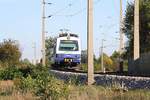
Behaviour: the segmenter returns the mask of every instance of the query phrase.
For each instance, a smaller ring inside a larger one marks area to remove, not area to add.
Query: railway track
[[[135,77],[148,77],[149,79],[150,76],[144,75],[134,75],[130,74],[126,71],[122,72],[118,72],[106,71],[105,73],[101,71],[95,71],[94,74],[95,74],[99,75],[97,74],[102,75],[113,75],[122,76]],[[68,68],[53,68],[52,70],[64,72],[78,73],[87,73],[87,71],[82,70],[78,69]]]
[[[108,72],[104,73],[100,72],[96,72],[94,75],[95,83],[97,85],[110,86],[114,86],[112,85],[117,84],[117,86],[121,86],[121,88],[124,88],[125,87],[129,89],[150,89],[150,77],[138,76],[128,75],[127,72],[122,73],[112,72]],[[80,70],[67,69],[66,71],[66,69],[62,69],[56,70],[57,69],[54,69],[50,70],[50,73],[57,77],[57,78],[62,80],[67,81],[71,79],[77,79],[75,80],[82,84],[86,84],[87,82],[87,72]]]

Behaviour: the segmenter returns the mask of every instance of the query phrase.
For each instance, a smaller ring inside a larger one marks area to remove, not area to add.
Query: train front
[[[63,34],[58,37],[60,38],[57,38],[56,51],[55,59],[55,63],[61,66],[74,67],[81,63],[81,52],[80,41],[77,35],[69,34]]]

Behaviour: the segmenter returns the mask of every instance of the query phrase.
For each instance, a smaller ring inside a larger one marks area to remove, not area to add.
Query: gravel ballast
[[[110,75],[105,74],[103,75],[99,74],[95,74],[94,76],[95,82],[96,85],[111,86],[115,85],[113,84],[123,87],[125,87],[129,89],[150,89],[150,78],[148,77],[140,77],[126,76]],[[71,79],[77,79],[78,83],[85,84],[87,83],[87,75],[86,73],[82,73],[66,72],[62,71],[50,70],[51,75],[52,74],[59,79],[66,81],[67,81]]]

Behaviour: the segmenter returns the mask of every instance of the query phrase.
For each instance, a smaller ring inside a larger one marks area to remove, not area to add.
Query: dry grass
[[[25,94],[26,95],[18,94],[14,93],[16,94],[5,96],[0,96],[0,100],[38,100],[34,97],[32,97],[34,96],[29,93]]]
[[[8,81],[0,81],[0,87],[12,87],[14,84],[15,83],[11,80],[6,80]]]
[[[119,89],[106,88],[102,87],[91,86],[91,87],[86,86],[76,87],[77,86],[71,88],[71,92],[68,98],[70,100],[150,100],[150,90],[134,90],[126,91]]]
[[[114,88],[108,88],[96,86],[75,86],[71,85],[69,86],[70,92],[68,98],[66,100],[150,100],[150,90],[135,90],[123,91],[125,90],[112,87]],[[15,89],[13,81],[0,81],[0,100],[35,100],[39,99],[31,93],[29,92],[25,94],[23,94]],[[61,98],[60,100],[62,100]],[[62,99],[64,100],[66,99]]]
[[[31,94],[33,93],[29,93],[23,94],[18,91],[17,92],[14,86],[14,82],[10,80],[6,81],[0,81],[0,100],[34,100],[38,98],[36,98]]]

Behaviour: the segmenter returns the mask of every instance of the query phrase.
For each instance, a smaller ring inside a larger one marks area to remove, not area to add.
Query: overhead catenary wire
[[[60,9],[52,14],[53,16],[59,13],[72,6],[75,4],[75,0],[74,1],[73,3],[68,3],[66,7],[65,5],[65,7]]]
[[[79,14],[84,12],[85,10],[86,12],[86,7],[83,8],[78,11],[69,15],[72,16],[70,17],[75,16]],[[98,0],[94,2],[94,5],[98,4],[101,0]]]
[[[50,15],[49,14],[50,17],[55,16],[62,16],[64,15],[59,15],[59,13],[60,13],[66,9],[67,9],[72,6],[75,5],[76,1],[77,0],[74,0],[74,2],[66,4],[68,5],[58,10]]]
[[[63,14],[65,15],[61,14],[57,14],[64,10],[68,8],[69,7],[75,5],[73,3],[69,3],[66,7],[63,8],[58,11],[57,11],[49,16],[59,16],[72,17],[82,13],[85,11],[86,11],[87,8],[85,7],[81,9],[74,13],[68,14]],[[96,5],[102,0],[98,0],[94,2],[94,5]]]

